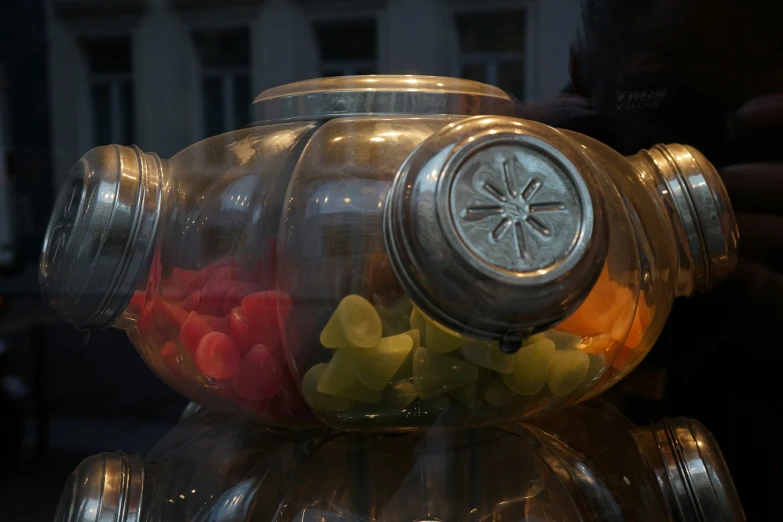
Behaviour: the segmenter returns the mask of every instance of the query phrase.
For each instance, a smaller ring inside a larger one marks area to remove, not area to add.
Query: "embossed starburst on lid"
[[[453,329],[475,336],[505,340],[512,346],[527,335],[557,323],[577,307],[590,290],[602,266],[607,246],[607,227],[602,198],[591,177],[592,164],[556,130],[538,124],[501,117],[476,117],[453,124],[425,141],[406,161],[393,185],[386,208],[385,225],[386,242],[395,271],[404,286],[424,312]]]
[[[557,166],[544,155],[533,150],[512,145],[499,145],[486,148],[476,153],[461,166],[454,177],[450,191],[450,217],[461,240],[477,257],[499,269],[522,273],[548,269],[555,264],[577,244],[581,230],[582,206],[574,183],[566,176],[561,176]]]

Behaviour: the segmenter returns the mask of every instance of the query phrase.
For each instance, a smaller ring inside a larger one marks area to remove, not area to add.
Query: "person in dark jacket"
[[[703,421],[716,435],[729,465],[749,520],[779,519],[778,496],[783,487],[783,454],[777,448],[783,432],[783,253],[783,31],[783,4],[765,1],[649,0],[583,0],[583,21],[571,55],[571,84],[559,98],[534,105],[520,105],[518,115],[589,135],[628,155],[661,142],[691,144],[703,152],[719,169],[732,200],[740,232],[739,263],[731,279],[711,293],[677,301],[662,336],[640,369],[658,367],[665,369],[666,387],[657,411],[667,415],[687,415]],[[625,412],[639,422],[646,423],[639,408]]]

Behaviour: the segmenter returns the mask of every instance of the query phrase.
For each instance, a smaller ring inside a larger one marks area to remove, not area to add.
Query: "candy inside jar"
[[[158,287],[159,292],[137,292],[133,300],[142,305],[138,323],[138,334],[153,341],[174,385],[191,387],[195,384],[215,391],[226,400],[229,408],[238,407],[269,420],[284,422],[307,420],[310,416],[289,370],[282,344],[281,334],[291,310],[291,300],[286,294],[261,288],[257,283],[259,279],[230,259],[223,259],[200,269],[173,269],[170,275],[158,282],[151,278],[152,288]]]
[[[375,305],[360,295],[348,295],[340,301],[320,334],[320,353],[328,362],[314,364],[303,376],[303,394],[310,406],[330,423],[349,428],[382,429],[391,426],[405,427],[489,423],[532,416],[541,411],[565,404],[578,398],[591,388],[613,362],[634,347],[624,347],[635,333],[632,327],[628,338],[628,309],[633,310],[634,292],[608,279],[608,269],[586,301],[574,315],[556,328],[529,337],[513,355],[502,352],[497,341],[471,338],[451,330],[428,317],[405,296],[386,306]],[[576,328],[583,314],[597,314],[596,303],[612,296],[612,305],[599,315],[606,324],[580,331]]]

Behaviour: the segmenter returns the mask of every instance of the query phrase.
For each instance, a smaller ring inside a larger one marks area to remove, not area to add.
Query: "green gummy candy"
[[[460,334],[449,329],[430,319],[425,317],[426,323],[425,345],[431,350],[438,353],[446,353],[451,352],[459,348],[462,343],[462,338]]]
[[[407,318],[409,317],[411,313],[413,308],[413,304],[409,297],[405,296],[398,299],[392,303],[387,307],[389,310],[404,316]]]
[[[551,329],[543,333],[546,337],[554,342],[557,350],[577,350],[582,342],[583,338],[580,336],[574,334],[558,331],[560,330]]]
[[[420,330],[416,329],[412,329],[403,333],[407,335],[412,339],[414,348],[421,346],[421,335]]]
[[[424,315],[418,308],[414,307],[410,315],[410,325],[411,329],[418,330],[423,333],[426,332],[426,321]]]
[[[396,335],[410,329],[409,322],[409,311],[399,310],[390,307],[374,306],[375,309],[381,320],[383,336],[389,336]]]
[[[590,358],[587,353],[579,351],[563,350],[558,350],[553,353],[551,359],[547,379],[547,383],[553,395],[560,397],[567,396],[578,388],[587,375],[590,364]]]
[[[491,406],[496,409],[499,409],[505,405],[513,402],[517,396],[513,394],[511,390],[504,384],[502,380],[498,378],[494,378],[490,382],[485,391],[484,396],[485,401]]]
[[[393,380],[410,380],[413,376],[413,355],[416,349],[421,345],[420,340],[420,335],[419,330],[415,329],[404,333],[409,336],[410,336],[413,342],[413,349],[408,354],[393,377]]]
[[[414,353],[413,360],[413,380],[419,397],[424,400],[442,395],[452,390],[474,383],[479,378],[479,371],[478,367],[468,362],[446,355],[439,354],[420,346]]]
[[[546,336],[544,333],[540,333],[532,335],[523,341],[522,341],[521,345],[522,347],[537,343],[548,338]]]
[[[304,376],[302,382],[302,393],[304,397],[313,409],[320,411],[324,410],[333,411],[347,411],[351,406],[351,401],[346,399],[322,393],[317,390],[318,385],[329,364],[326,363],[321,363],[310,368]]]
[[[356,375],[349,355],[342,349],[337,349],[317,385],[317,391],[325,394],[365,403],[378,403],[382,398],[382,393],[368,388],[360,382]]]
[[[514,359],[513,355],[508,355],[501,352],[496,341],[487,341],[471,340],[465,339],[462,343],[461,350],[465,359],[475,364],[503,374],[508,374],[512,372],[514,367]]]
[[[349,295],[342,300],[322,331],[320,337],[321,344],[327,348],[344,348],[348,347],[365,348],[371,348],[377,346],[381,339],[382,333],[382,327],[381,320],[375,308],[365,299],[358,295]]]
[[[478,396],[476,383],[447,392],[449,396],[455,399],[467,407],[471,409],[475,408],[478,404]]]
[[[379,344],[373,348],[347,348],[346,352],[354,366],[354,372],[361,383],[372,390],[383,391],[389,384],[396,373],[413,347],[413,337],[404,333],[394,336],[382,338]]]
[[[502,375],[502,380],[511,391],[519,395],[529,396],[538,393],[544,386],[547,381],[551,357],[555,351],[555,343],[547,338],[534,343],[524,346],[514,355],[514,368],[512,374]]]

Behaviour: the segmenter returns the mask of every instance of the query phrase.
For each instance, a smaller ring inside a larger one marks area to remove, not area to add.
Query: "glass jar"
[[[725,278],[735,262],[737,233],[730,204],[715,169],[694,149],[678,145],[658,146],[628,159],[587,137],[511,117],[514,103],[501,90],[475,82],[433,77],[370,76],[305,81],[264,92],[255,101],[258,125],[203,140],[166,161],[133,147],[107,146],[91,150],[74,166],[56,203],[40,263],[41,288],[51,304],[79,328],[112,326],[125,329],[149,366],[176,390],[214,410],[246,412],[275,425],[305,425],[323,422],[342,429],[407,430],[437,424],[454,427],[506,423],[563,407],[604,390],[636,365],[656,339],[675,297],[710,288]]]
[[[563,410],[532,424],[464,430],[435,430],[398,434],[337,433],[325,438],[322,433],[296,439],[246,424],[228,422],[208,413],[185,420],[146,457],[107,453],[84,460],[68,481],[54,522],[180,522],[320,521],[513,520],[532,522],[741,522],[746,520],[716,441],[699,422],[684,418],[672,419],[639,429],[606,404],[593,402]]]

